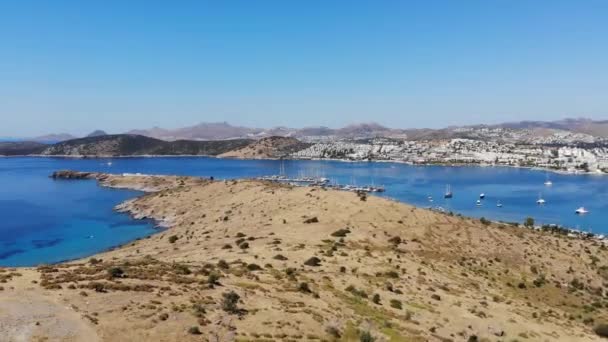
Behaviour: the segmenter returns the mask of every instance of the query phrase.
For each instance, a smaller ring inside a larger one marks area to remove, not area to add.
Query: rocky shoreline
[[[438,213],[369,195],[365,200],[353,193],[248,180],[214,181],[193,177],[133,175],[63,171],[55,174],[57,180],[97,180],[101,186],[124,187],[148,192],[119,206],[136,217],[165,221],[170,228],[90,258],[51,266],[10,270],[0,268],[0,325],[11,341],[17,336],[66,341],[110,341],[153,340],[176,341],[222,341],[295,340],[358,341],[365,332],[380,341],[442,341],[519,339],[569,341],[599,341],[592,328],[608,321],[606,310],[585,310],[589,303],[603,303],[605,292],[602,272],[608,252],[594,241],[571,239],[561,235]]]

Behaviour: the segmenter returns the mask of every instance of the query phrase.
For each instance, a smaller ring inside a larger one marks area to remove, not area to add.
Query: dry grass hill
[[[142,189],[150,193],[120,205],[118,209],[129,212],[137,218],[153,218],[169,228],[152,236],[84,260],[35,268],[0,269],[0,328],[6,341],[337,341],[598,341],[594,328],[608,321],[606,291],[608,279],[607,249],[595,243],[512,226],[442,214],[371,196],[312,188],[300,188],[248,180],[214,182],[197,178],[85,174],[75,178],[96,178],[105,186]]]
[[[274,136],[273,137],[263,138],[248,145],[241,148],[226,152],[220,155],[220,157],[242,158],[253,159],[267,159],[272,158],[276,159],[289,156],[291,154],[306,148],[310,146],[311,144],[304,143],[294,138]]]

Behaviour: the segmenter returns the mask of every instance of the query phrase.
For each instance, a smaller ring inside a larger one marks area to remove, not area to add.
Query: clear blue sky
[[[527,119],[547,120],[578,116],[608,120],[608,1],[455,0],[451,1],[346,1],[315,0],[169,1],[32,1],[0,1],[0,136],[23,136],[54,132],[87,133],[97,128],[117,132],[156,125],[171,128],[207,121],[221,121],[250,126],[338,126],[349,123],[373,121],[396,127],[439,127],[455,124],[489,123]]]

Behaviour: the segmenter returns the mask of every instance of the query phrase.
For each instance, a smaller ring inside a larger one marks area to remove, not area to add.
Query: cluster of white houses
[[[570,145],[559,144],[554,141],[544,144],[536,142],[532,143],[522,143],[467,139],[455,139],[418,141],[377,138],[368,140],[364,142],[346,141],[320,142],[293,154],[292,158],[307,159],[338,159],[358,161],[363,160],[373,160],[396,161],[418,164],[462,164],[503,165],[529,167],[539,167],[571,172],[608,172],[608,144],[589,144],[585,142],[588,146],[582,146],[569,142]]]

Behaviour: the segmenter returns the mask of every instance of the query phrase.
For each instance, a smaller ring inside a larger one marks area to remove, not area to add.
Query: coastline
[[[334,158],[276,158],[266,157],[254,158],[226,157],[210,155],[129,155],[111,156],[89,155],[14,155],[8,156],[0,154],[0,158],[46,158],[69,159],[119,159],[142,158],[205,158],[243,160],[262,160],[309,161],[331,161],[349,163],[388,163],[403,164],[413,166],[421,166],[425,167],[432,166],[455,167],[496,167],[494,168],[504,167],[518,169],[527,169],[537,171],[549,172],[564,175],[592,175],[603,176],[608,174],[599,170],[594,172],[578,170],[571,171],[537,166],[523,166],[503,164],[465,163],[417,163],[409,161],[395,160],[354,160]]]
[[[148,195],[173,189],[179,187],[208,184],[215,181],[204,178],[193,176],[178,176],[143,174],[116,174],[97,172],[83,172],[67,170],[58,172],[67,172],[67,176],[61,176],[56,178],[66,180],[95,180],[99,186],[114,189],[125,189],[139,191],[144,194],[126,200],[114,207],[115,211],[128,214],[132,220],[150,220],[158,231],[145,238],[167,231],[178,224],[176,217],[159,217],[141,210],[136,204],[138,200]],[[586,240],[592,240],[608,245],[608,238],[597,239],[605,234],[596,234],[584,232],[570,227],[554,224],[527,227],[521,222],[507,222],[499,220],[485,220],[500,226],[513,226],[517,228],[537,232],[548,230],[558,231],[570,238]],[[419,210],[427,210],[444,215],[454,215],[467,220],[475,221],[479,218],[450,212],[434,207],[424,207],[405,202],[389,197],[376,197],[396,204],[410,206]],[[234,179],[232,180],[218,180],[214,182],[258,182],[281,187],[319,189],[321,188],[316,186],[295,186],[269,181],[260,181],[253,179]],[[143,238],[110,247],[101,253],[94,253],[89,256],[65,261],[83,261],[88,258],[111,251],[119,249]]]
[[[0,316],[0,326],[8,327],[10,337],[26,328],[34,335],[69,341],[65,336],[87,336],[87,340],[122,341],[151,338],[173,341],[200,341],[200,335],[190,333],[193,326],[210,340],[217,333],[233,332],[241,340],[256,340],[272,327],[272,339],[333,339],[326,331],[329,325],[344,335],[355,334],[360,321],[370,321],[368,328],[377,338],[405,340],[437,340],[466,331],[464,337],[473,335],[494,341],[502,336],[551,336],[553,340],[596,341],[591,329],[581,319],[569,320],[562,317],[581,311],[579,304],[598,299],[596,292],[580,290],[572,295],[569,284],[556,288],[551,282],[567,284],[573,276],[590,280],[589,287],[601,284],[601,276],[586,267],[587,261],[576,252],[585,247],[594,255],[605,252],[594,242],[440,213],[372,195],[364,200],[351,192],[292,186],[254,180],[207,180],[196,177],[128,175],[64,171],[65,181],[97,180],[102,187],[125,187],[148,192],[116,206],[136,217],[166,222],[167,229],[87,258],[34,268],[16,268],[15,274],[0,269],[6,281],[0,293],[0,307],[8,307],[19,316]],[[539,276],[529,269],[538,264],[552,277],[547,283],[549,298],[538,295],[531,281]],[[222,301],[226,293],[238,294],[237,310],[226,311]],[[547,307],[558,313],[541,320],[533,318],[539,307]],[[597,322],[608,318],[607,313],[600,310],[590,313]],[[534,248],[540,260],[528,259],[526,248]],[[512,283],[523,282],[528,289],[512,288]],[[573,307],[558,304],[562,301],[576,301]],[[49,316],[35,316],[42,306]],[[58,324],[53,317],[63,317]]]

